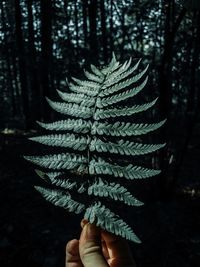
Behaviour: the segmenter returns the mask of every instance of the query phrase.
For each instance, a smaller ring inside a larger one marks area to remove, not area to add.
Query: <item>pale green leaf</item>
[[[117,143],[109,142],[105,142],[97,138],[95,138],[91,141],[90,146],[90,151],[104,152],[117,154],[124,155],[129,155],[134,156],[139,155],[143,155],[154,152],[164,147],[166,145],[164,144],[145,144],[132,142],[128,141],[124,141],[123,139],[119,140]]]
[[[82,119],[66,119],[68,120],[63,120],[50,123],[37,122],[40,126],[48,130],[62,131],[66,131],[71,130],[76,133],[87,133],[90,131],[91,127],[91,122],[89,121],[85,121]]]
[[[146,77],[146,79],[139,85],[127,91],[114,95],[110,97],[101,98],[97,98],[97,107],[101,108],[104,107],[115,104],[116,103],[123,101],[135,96],[136,95],[141,91],[143,90],[146,85],[148,80],[148,77]]]
[[[46,135],[29,138],[30,140],[43,144],[50,146],[62,147],[66,147],[71,148],[75,150],[81,151],[85,150],[90,142],[90,138],[88,137],[81,136],[77,136],[74,134],[68,133],[66,134],[62,134]]]
[[[62,114],[86,119],[92,117],[93,111],[91,108],[83,106],[80,106],[77,104],[68,103],[58,102],[51,101],[51,100],[47,98],[47,101],[52,108],[56,111]]]
[[[88,187],[88,194],[91,195],[102,197],[110,197],[110,198],[115,200],[116,201],[118,200],[123,202],[131,206],[139,206],[143,205],[143,203],[132,196],[132,194],[124,187],[119,184],[113,183],[109,183],[106,181],[101,179],[101,178],[97,178],[99,179],[92,184],[92,185]]]
[[[130,227],[123,220],[119,218],[119,216],[115,214],[99,202],[97,202],[86,209],[86,211],[83,217],[91,223],[95,223],[98,227],[99,226],[103,229],[116,235],[119,235],[129,240],[133,241],[137,243],[141,243],[140,239],[137,237]]]
[[[70,194],[68,192],[64,192],[59,190],[54,190],[37,186],[35,186],[35,189],[40,192],[45,199],[55,205],[63,208],[68,210],[70,212],[75,212],[77,215],[85,210],[85,205],[76,201],[72,199]]]
[[[116,164],[112,164],[106,161],[99,157],[98,156],[98,161],[92,159],[89,164],[89,174],[94,175],[98,175],[102,174],[107,175],[111,175],[117,177],[124,177],[127,179],[142,179],[151,177],[160,174],[160,170],[150,169],[139,166],[133,166],[131,163],[127,166],[121,166]]]
[[[58,93],[62,100],[63,100],[69,103],[72,102],[70,103],[75,103],[85,106],[89,107],[94,106],[95,102],[95,99],[89,96],[87,96],[84,94],[72,93],[68,93],[62,92],[58,90],[57,91]]]
[[[150,132],[158,129],[162,126],[163,126],[166,121],[167,120],[164,120],[157,123],[147,124],[142,123],[136,124],[128,122],[129,123],[121,122],[116,122],[112,124],[107,122],[102,123],[98,122],[95,122],[92,126],[92,134],[104,135],[113,136],[122,136],[120,137],[129,136],[137,136],[146,134]]]
[[[68,170],[73,169],[83,164],[83,165],[87,163],[87,159],[85,156],[79,155],[72,153],[61,153],[63,154],[59,154],[40,156],[25,156],[24,158],[29,161],[42,167],[50,169],[61,170]]]

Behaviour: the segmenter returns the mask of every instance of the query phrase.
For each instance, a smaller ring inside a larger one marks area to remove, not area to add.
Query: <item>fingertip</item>
[[[66,244],[66,253],[69,254],[74,255],[72,254],[77,254],[77,252],[79,245],[79,240],[75,239],[71,240]]]
[[[66,246],[66,254],[65,263],[65,267],[82,267],[81,258],[80,260],[79,245],[79,240],[75,239],[73,239],[68,242]]]
[[[82,228],[88,223],[88,220],[84,219],[82,219],[80,224]]]
[[[132,263],[134,267],[134,260],[129,246],[127,241],[123,238],[120,236],[118,236],[104,230],[102,232],[102,236],[105,242],[109,252],[110,258],[116,259],[119,260],[126,258],[128,262]]]
[[[81,234],[80,239],[80,244],[82,244],[88,241],[93,241],[97,243],[101,242],[101,232],[100,228],[93,224],[87,223],[84,227]]]

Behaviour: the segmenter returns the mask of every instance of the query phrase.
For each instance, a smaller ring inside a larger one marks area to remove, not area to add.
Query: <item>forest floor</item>
[[[81,217],[67,212],[48,203],[34,190],[33,185],[39,183],[39,179],[29,165],[21,156],[29,154],[32,148],[27,140],[25,135],[15,134],[7,134],[0,136],[0,147],[0,248],[0,266],[3,267],[26,267],[64,267],[65,251],[65,246],[68,240],[79,237],[80,231],[80,223]],[[138,267],[195,267],[200,266],[200,232],[199,228],[200,222],[200,176],[198,171],[200,155],[199,135],[194,137],[183,163],[183,167],[181,173],[181,179],[177,187],[177,193],[169,199],[165,201],[152,201],[146,204],[144,209],[140,213],[141,220],[137,223],[142,234],[141,238],[143,242],[141,245],[131,245]]]

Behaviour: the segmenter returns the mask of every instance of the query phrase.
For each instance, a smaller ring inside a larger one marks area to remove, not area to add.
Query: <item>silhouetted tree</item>
[[[41,50],[40,71],[40,80],[42,95],[41,101],[42,103],[42,118],[45,119],[49,119],[49,108],[47,102],[45,101],[45,97],[49,97],[52,93],[52,85],[53,87],[52,78],[52,14],[52,7],[53,1],[46,0],[42,0],[40,1],[41,11]]]
[[[30,128],[30,113],[29,100],[29,96],[27,78],[27,73],[26,56],[24,43],[24,39],[22,29],[22,17],[21,12],[20,1],[19,0],[15,0],[15,26],[16,32],[15,34],[16,38],[16,42],[18,53],[19,72],[21,91],[23,112],[25,120],[25,124],[26,128]]]

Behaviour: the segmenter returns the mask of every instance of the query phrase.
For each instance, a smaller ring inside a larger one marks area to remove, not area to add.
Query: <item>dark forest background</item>
[[[199,211],[200,185],[199,163],[200,157],[200,21],[200,4],[198,0],[183,1],[165,0],[159,1],[137,0],[27,0],[0,0],[0,7],[0,200],[1,204],[0,223],[0,263],[1,267],[12,266],[42,266],[47,267],[64,266],[64,245],[71,238],[77,238],[79,233],[79,218],[51,205],[43,200],[32,187],[40,181],[33,172],[33,167],[22,159],[22,155],[30,154],[37,149],[26,138],[41,131],[35,121],[52,121],[56,115],[52,112],[45,99],[46,95],[52,99],[57,99],[56,89],[67,91],[66,78],[73,76],[82,78],[83,69],[89,69],[90,64],[101,65],[109,63],[113,50],[119,60],[124,61],[130,57],[143,59],[142,64],[150,64],[149,73],[150,81],[144,94],[152,99],[158,96],[159,100],[153,114],[161,119],[168,118],[167,123],[159,132],[157,138],[167,142],[166,149],[152,156],[152,166],[162,168],[162,174],[147,183],[141,182],[138,187],[144,188],[142,194],[146,203],[145,207],[134,213],[136,221],[129,214],[129,219],[135,226],[143,241],[142,245],[131,245],[138,267],[199,266],[200,260],[200,233],[198,225],[200,221]]]

